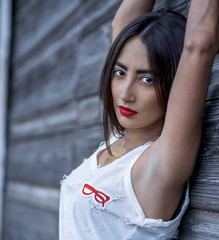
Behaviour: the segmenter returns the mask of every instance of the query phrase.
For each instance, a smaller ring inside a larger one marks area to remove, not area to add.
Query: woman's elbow
[[[123,27],[121,24],[119,24],[117,20],[113,20],[112,23],[111,27],[112,25],[112,43],[114,41],[121,31],[122,31]]]
[[[188,50],[190,52],[197,52],[201,54],[207,54],[212,55],[216,54],[218,46],[217,47],[218,43],[216,40],[216,36],[215,38],[214,34],[207,32],[195,32],[197,33],[192,33],[188,36],[185,37],[184,45],[184,49]]]
[[[117,29],[116,24],[114,18],[111,25],[112,29],[112,43],[114,41],[117,35],[115,32],[116,32],[116,27]]]

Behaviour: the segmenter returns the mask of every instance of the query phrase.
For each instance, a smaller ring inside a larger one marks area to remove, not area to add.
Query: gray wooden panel
[[[15,201],[17,202],[6,201],[5,208],[6,213],[4,220],[4,232],[3,239],[6,240],[58,240],[58,215],[57,213],[42,211],[41,209],[33,208],[21,202]]]
[[[79,46],[78,63],[78,69],[77,86],[74,90],[74,95],[76,98],[81,97],[86,97],[90,93],[97,93],[99,84],[99,80],[102,68],[105,61],[106,56],[111,43],[111,24],[107,24],[103,26],[102,31],[95,32],[87,37]]]
[[[26,239],[31,240],[38,239],[58,239],[58,220],[59,198],[59,190],[40,187],[21,183],[13,182],[8,182],[6,190],[5,201],[4,240],[11,239],[15,240],[17,239],[22,240]]]
[[[34,138],[19,140],[14,140],[9,143],[8,154],[8,158],[9,160],[6,175],[11,180],[21,182],[27,182],[28,184],[48,186],[59,188],[59,183],[63,175],[70,173],[71,170],[76,167],[96,149],[102,137],[102,127],[98,126],[88,126],[71,132],[69,132],[57,135],[48,136],[43,138]]]
[[[218,106],[218,101],[217,103],[219,96],[219,80],[218,82],[219,76],[219,54],[217,54],[215,58],[212,70],[211,78],[209,87],[208,92],[206,105],[205,106],[204,119],[208,120],[209,116],[215,120],[217,117],[218,111],[215,109],[213,109],[213,111],[216,110],[216,112],[212,112],[211,109],[212,109],[211,106],[212,104]],[[214,117],[215,115],[216,117],[216,118]]]
[[[203,117],[203,136],[198,159],[197,168],[198,172],[191,193],[191,206],[197,208],[206,209],[208,210],[219,211],[219,147],[219,97],[218,99],[219,93],[219,55],[217,55],[213,66],[211,79],[208,92],[207,100],[205,106]]]
[[[30,38],[25,38],[25,30],[27,27],[29,31],[28,34],[33,36],[41,34],[41,29],[42,25],[39,25],[37,29],[35,26],[36,22],[25,23],[25,20],[20,28],[18,25],[17,34],[15,35],[19,36],[18,40],[23,47],[19,46],[21,49],[14,53],[14,61],[17,63],[16,68],[28,61],[28,57],[29,58],[34,55],[39,51],[44,52],[46,47],[52,51],[60,47],[67,39],[71,39],[73,41],[77,41],[79,40],[89,33],[95,30],[104,23],[108,20],[112,18],[121,0],[102,1],[94,0],[89,1],[82,1],[78,8],[74,9],[75,5],[72,3],[75,1],[71,1],[70,8],[73,6],[73,12],[61,22],[55,25],[55,29],[51,28],[47,34],[43,39],[36,42]],[[36,15],[36,18],[40,16],[40,12],[35,10],[34,5],[29,12],[27,8],[22,14],[28,18],[30,14]],[[51,12],[52,18],[55,13],[49,8]],[[65,14],[66,8],[61,15]],[[25,45],[29,46],[26,51]],[[48,14],[48,19],[50,16],[50,11]],[[47,25],[47,22],[44,22],[44,25]],[[52,23],[49,20],[48,24]],[[56,12],[60,11],[55,10]]]
[[[42,110],[48,109],[50,105],[56,106],[61,103],[66,101],[72,99],[72,93],[75,86],[76,81],[75,68],[76,56],[77,52],[74,45],[70,44],[70,45],[63,49],[61,49],[52,56],[45,61],[40,63],[40,65],[30,71],[24,76],[23,76],[17,87],[12,89],[12,97],[11,102],[12,106],[10,114],[11,118],[19,117],[24,119],[29,111],[35,112],[35,115],[39,115]],[[14,76],[15,82],[20,80],[17,76]]]
[[[32,0],[21,4],[17,3],[20,6],[14,6],[18,8],[16,8],[15,21],[16,21],[15,44],[15,54],[16,58],[20,58],[21,56],[26,54],[35,45],[40,43],[44,38],[48,36],[51,31],[57,31],[57,27],[62,24],[64,24],[65,19],[71,14],[74,15],[76,11],[80,5],[81,0],[73,0],[75,1],[67,0],[58,1],[50,0]]]
[[[199,209],[190,209],[185,216],[181,224],[180,229],[179,240],[214,240],[219,239],[219,233],[218,229],[219,223],[219,213],[215,212],[207,211]]]
[[[99,124],[102,119],[101,112],[102,106],[99,101],[98,97],[95,95],[93,96],[80,99],[82,100],[70,102],[69,104],[65,104],[56,109],[48,111],[43,114],[36,117],[32,119],[26,119],[22,121],[15,121],[11,122],[10,135],[10,139],[20,139],[29,138],[34,135],[35,137],[43,135],[46,136],[63,131],[72,131],[79,128],[87,127],[88,124],[93,125]]]
[[[62,176],[76,167],[95,150],[102,138],[102,128],[99,120],[97,93],[99,75],[111,38],[110,21],[121,0],[103,1],[94,0],[90,1],[79,0],[73,1],[30,0],[32,1],[18,0],[16,8],[15,28],[16,32],[12,69],[12,97],[10,113],[10,124],[7,177],[10,181],[7,187],[5,223],[5,233],[4,240],[13,240],[58,239],[57,220],[57,189],[52,199],[48,197],[49,192],[53,195],[53,188],[59,188],[59,182]],[[190,208],[183,220],[180,230],[180,239],[217,239],[218,214],[213,211],[218,211],[219,182],[218,149],[218,117],[219,110],[218,95],[218,58],[213,71],[204,114],[204,134],[199,159],[199,171],[191,190],[191,201]],[[155,8],[168,7],[177,10],[186,15],[190,1],[182,0],[171,1],[167,0],[157,1]],[[47,197],[51,204],[49,208],[46,201]],[[48,194],[45,192],[48,186]]]
[[[55,109],[64,104],[69,104],[75,98],[87,96],[97,93],[100,73],[104,62],[107,50],[110,44],[110,25],[108,24],[97,31],[87,36],[84,40],[77,44],[77,46],[71,43],[71,39],[69,39],[67,45],[60,49],[47,59],[34,68],[32,70],[30,67],[26,73],[19,76],[19,72],[23,71],[21,66],[14,76],[16,85],[12,89],[12,106],[10,114],[10,118],[14,121],[16,120],[23,121],[31,119],[48,113],[48,109]]]
[[[59,189],[50,188],[41,186],[31,185],[28,183],[22,183],[9,181],[7,184],[6,192],[6,196],[7,202],[19,202],[30,207],[39,209],[44,211],[57,213],[58,215],[59,203]]]
[[[81,97],[80,92],[90,94],[97,92],[98,81],[101,68],[110,40],[109,30],[102,30],[103,34],[98,31],[94,33],[90,30],[94,30],[110,17],[114,13],[111,10],[116,8],[118,1],[89,1],[80,5],[77,10],[77,14],[73,14],[73,23],[69,19],[67,25],[59,27],[60,32],[57,29],[51,32],[50,24],[57,14],[66,16],[66,11],[72,8],[74,9],[79,5],[71,4],[68,9],[63,6],[59,12],[51,8],[48,13],[44,16],[48,21],[43,20],[36,23],[33,21],[22,21],[30,14],[34,15],[33,19],[37,18],[41,12],[42,5],[49,5],[49,3],[42,4],[41,1],[38,2],[34,1],[26,5],[21,5],[20,14],[22,19],[20,23],[18,16],[16,32],[18,40],[23,47],[14,46],[21,52],[23,48],[30,52],[29,55],[24,52],[25,58],[19,58],[16,64],[17,52],[14,53],[13,78],[15,79],[12,83],[12,101],[11,118],[19,117],[23,119],[31,116],[26,116],[29,111],[34,112],[36,116],[42,115],[42,111],[48,112],[48,108],[55,108],[64,102],[69,101],[74,97],[74,92]],[[46,28],[50,31],[45,33],[54,37],[51,41],[46,38],[40,43],[40,47],[33,54],[34,43],[37,39],[34,34],[39,35],[44,31],[41,29],[42,21],[45,21]],[[90,79],[86,84],[86,91],[81,87],[79,92],[76,79],[88,77],[83,70],[92,67],[93,71],[89,72]],[[83,45],[83,39],[86,33],[91,32],[92,37],[88,37],[86,48]],[[79,34],[82,41],[82,48],[78,40]],[[86,59],[80,56],[87,52]],[[95,56],[95,60],[90,56],[89,52]],[[26,35],[26,31],[32,38],[29,39]],[[29,41],[32,49],[27,48]],[[90,6],[95,4],[95,9]],[[109,25],[104,28],[110,29]],[[91,40],[96,38],[96,42]],[[104,36],[108,38],[104,40]],[[88,51],[90,49],[95,51]],[[61,3],[65,5],[69,4]]]
[[[18,1],[15,23],[16,34],[12,68],[12,78],[9,138],[7,173],[8,184],[6,189],[5,222],[4,220],[5,232],[4,239],[23,239],[58,239],[57,223],[58,219],[57,193],[53,196],[55,190],[49,187],[60,188],[59,182],[64,174],[68,174],[96,149],[102,137],[102,127],[100,127],[99,104],[97,94],[100,71],[111,39],[111,29],[110,22],[107,22],[114,13],[113,9],[117,8],[118,1],[80,1],[80,6],[75,2],[71,2],[69,6],[64,1],[51,3],[51,1],[33,1]],[[40,16],[43,5],[46,9],[40,21],[34,22]],[[56,6],[63,4],[60,9],[48,8],[49,3]],[[21,222],[19,216],[24,216]],[[95,4],[97,8],[91,8]]]

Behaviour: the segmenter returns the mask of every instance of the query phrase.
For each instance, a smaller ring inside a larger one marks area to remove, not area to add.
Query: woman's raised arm
[[[187,23],[184,46],[180,61],[170,94],[164,126],[157,148],[157,157],[162,159],[161,166],[165,176],[172,176],[172,181],[181,183],[186,181],[190,176],[193,170],[199,146],[201,135],[201,125],[203,108],[205,103],[212,66],[219,44],[219,0],[192,0]]]
[[[132,21],[143,14],[152,10],[155,0],[136,0],[138,1],[132,0],[123,0],[123,1],[118,10],[119,11],[117,11],[112,23],[112,41],[116,40],[115,39],[124,27],[125,27]]]

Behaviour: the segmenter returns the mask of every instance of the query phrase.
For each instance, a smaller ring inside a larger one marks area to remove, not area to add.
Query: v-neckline
[[[94,159],[95,161],[94,160],[95,167],[97,170],[102,169],[106,167],[114,162],[116,161],[111,162],[111,163],[104,166],[103,166],[100,164],[98,164],[98,154],[99,154],[106,149],[106,144],[104,141],[103,144],[99,147],[95,153]],[[111,146],[113,144],[121,138],[120,135],[116,134],[117,135],[113,135],[110,139],[109,142]]]
[[[145,145],[152,144],[153,142],[151,141],[149,141],[133,149],[127,153],[126,153],[121,157],[110,163],[104,166],[103,166],[100,164],[98,164],[98,154],[106,149],[106,145],[104,141],[102,145],[100,145],[100,146],[95,153],[94,158],[94,166],[96,170],[104,169],[106,168],[115,162],[119,162],[123,157],[127,156],[127,154],[130,154],[137,149]],[[110,145],[114,144],[117,141],[121,138],[118,134],[115,136],[113,135],[111,139],[109,141]]]

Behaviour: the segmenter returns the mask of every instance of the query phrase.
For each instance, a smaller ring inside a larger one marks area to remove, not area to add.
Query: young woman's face
[[[162,112],[157,97],[153,83],[155,76],[148,63],[147,56],[147,50],[145,46],[137,36],[128,41],[123,47],[116,61],[113,71],[113,76],[111,84],[114,108],[118,120],[121,126],[127,129],[140,129],[143,131],[152,128],[162,130],[163,122]]]

